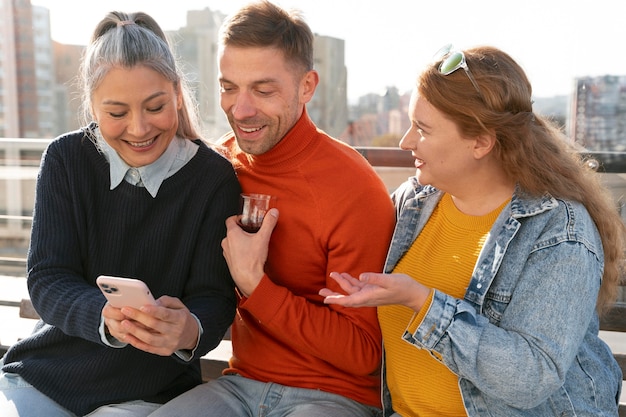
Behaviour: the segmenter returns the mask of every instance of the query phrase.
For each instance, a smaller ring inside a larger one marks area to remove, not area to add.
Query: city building
[[[81,92],[77,77],[80,60],[85,49],[84,45],[71,45],[58,43],[53,41],[53,51],[55,71],[55,85],[54,90],[55,96],[55,100],[58,104],[55,109],[56,130],[52,136],[55,137],[65,132],[75,129],[83,124],[80,106],[81,106],[82,100],[80,96]]]
[[[571,103],[570,118],[570,137],[587,149],[593,151],[626,151],[626,76],[605,75],[596,77],[581,77],[576,79],[574,93]]]
[[[190,84],[192,92],[198,104],[203,133],[207,139],[217,139],[230,129],[228,122],[219,104],[219,93],[217,59],[217,42],[219,28],[225,16],[220,12],[206,8],[202,10],[187,11],[187,17],[186,26],[176,31],[171,31],[166,34],[172,44]]]
[[[52,40],[50,36],[50,17],[48,9],[37,6],[32,6],[32,25],[35,79],[35,102],[36,126],[32,126],[33,131],[38,133],[21,137],[45,138],[54,137],[58,129],[57,125],[55,92],[56,80]],[[30,111],[24,111],[24,120],[29,121],[31,117]],[[29,123],[21,121],[24,126]],[[24,1],[27,5],[30,1]],[[24,28],[25,33],[28,28]]]
[[[338,137],[343,141],[353,146],[397,146],[399,140],[410,126],[410,121],[408,115],[408,109],[411,92],[400,93],[396,87],[389,87],[380,94],[371,93],[360,98],[357,104],[350,107],[350,121],[345,129]],[[385,143],[376,145],[375,142],[381,142]]]
[[[17,101],[17,70],[15,46],[16,47],[14,23],[14,9],[12,1],[8,0],[1,0],[0,3],[0,137],[19,137],[19,131]]]
[[[2,0],[0,8],[0,102],[0,136],[31,137],[37,135],[36,126],[36,116],[35,112],[36,104],[34,58],[34,45],[32,37],[32,9],[28,0],[18,1]],[[31,117],[26,117],[27,113],[31,113]]]
[[[47,9],[31,5],[29,0],[0,0],[0,137],[12,137],[31,138],[52,137],[55,131],[55,82],[49,13]]]
[[[338,137],[346,128],[348,121],[347,82],[347,69],[345,65],[345,40],[316,34],[314,46],[314,66],[321,77],[314,96],[307,106],[310,117],[314,120],[319,128],[334,137]]]

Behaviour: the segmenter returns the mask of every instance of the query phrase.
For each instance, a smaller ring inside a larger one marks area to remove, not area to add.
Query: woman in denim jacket
[[[365,272],[356,278],[344,273],[331,273],[348,295],[321,290],[326,302],[347,306],[377,306],[385,347],[383,374],[385,416],[616,416],[623,375],[606,344],[598,337],[600,315],[615,299],[624,247],[624,226],[608,191],[599,184],[598,174],[590,170],[553,125],[532,111],[531,86],[521,67],[506,53],[491,47],[479,47],[464,51],[445,50],[443,56],[421,74],[408,111],[412,125],[399,144],[413,153],[417,173],[392,194],[397,210],[397,225],[383,274]]]

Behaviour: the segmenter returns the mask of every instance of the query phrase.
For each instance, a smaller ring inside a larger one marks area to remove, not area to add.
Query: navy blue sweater
[[[83,415],[104,404],[140,399],[153,402],[164,402],[202,382],[198,358],[217,346],[234,317],[235,307],[234,285],[222,254],[221,241],[226,234],[225,219],[237,212],[240,187],[233,169],[227,160],[201,142],[197,154],[179,171],[164,181],[155,199],[144,188],[133,186],[124,181],[115,190],[110,190],[109,164],[81,130],[62,136],[51,143],[44,154],[37,182],[34,215],[28,261],[28,287],[33,304],[42,318],[31,336],[15,344],[5,355],[3,371],[17,373],[42,392],[76,414]],[[184,362],[175,355],[163,357],[143,352],[130,346],[120,349],[108,347],[100,341],[99,327],[105,299],[94,283],[100,274],[137,278],[145,281],[155,297],[166,295],[180,298],[202,324],[204,331],[192,362]]]

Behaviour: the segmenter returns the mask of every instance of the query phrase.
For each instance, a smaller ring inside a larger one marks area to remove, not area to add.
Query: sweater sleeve
[[[191,268],[190,277],[185,286],[185,296],[182,301],[198,319],[201,324],[203,331],[198,345],[194,353],[194,357],[200,357],[216,347],[231,324],[235,313],[236,304],[234,283],[230,275],[221,247],[221,241],[226,235],[225,219],[238,211],[240,188],[233,170],[232,175],[224,176],[219,186],[213,188],[210,195],[204,197],[212,201],[210,209],[199,227],[198,238],[194,253],[194,261]]]
[[[315,193],[320,199],[310,204],[321,207],[319,217],[311,216],[308,223],[309,230],[299,229],[297,237],[294,230],[282,238],[288,242],[276,243],[291,246],[282,253],[286,256],[291,253],[290,259],[283,258],[277,262],[286,263],[301,263],[294,251],[305,254],[303,262],[319,265],[308,265],[309,269],[292,265],[291,270],[295,280],[291,286],[284,285],[270,271],[263,279],[252,295],[240,304],[240,308],[250,313],[277,340],[276,344],[287,344],[294,351],[313,356],[348,374],[365,376],[377,373],[380,367],[381,349],[381,338],[375,308],[346,308],[339,306],[323,304],[322,298],[316,294],[324,286],[341,292],[336,282],[329,277],[330,271],[348,272],[356,276],[362,272],[381,272],[395,221],[393,205],[382,183],[374,172],[357,165],[358,171],[343,180],[336,178],[326,178],[327,184],[316,178],[316,185],[323,188]],[[306,234],[317,234],[316,248],[306,247]],[[316,258],[319,247],[324,247],[323,254]],[[307,296],[302,286],[310,285]]]
[[[59,328],[66,334],[102,344],[98,330],[102,309],[106,302],[98,289],[83,278],[80,250],[81,243],[80,233],[77,226],[80,222],[73,204],[74,198],[70,190],[70,177],[63,162],[62,151],[62,142],[54,141],[43,155],[37,182],[33,221],[28,259],[28,271],[27,282],[31,299],[35,308],[45,322]]]

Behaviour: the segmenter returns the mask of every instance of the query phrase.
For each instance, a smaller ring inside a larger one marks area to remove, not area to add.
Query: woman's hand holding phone
[[[130,307],[138,309],[145,305],[156,305],[156,302],[146,284],[142,281],[137,279],[108,276],[100,275],[96,281],[98,286],[111,305],[117,308]]]
[[[110,334],[118,340],[150,353],[167,356],[179,350],[187,349],[191,350],[197,345],[199,332],[198,322],[180,299],[174,297],[164,296],[155,301],[146,284],[139,280],[119,277],[102,276],[97,279],[97,284],[107,299],[109,304],[103,309],[103,317]]]

